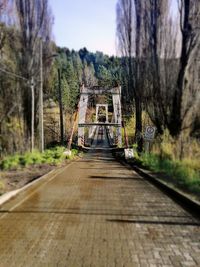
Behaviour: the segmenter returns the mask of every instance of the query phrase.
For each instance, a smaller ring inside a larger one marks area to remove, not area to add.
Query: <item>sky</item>
[[[109,55],[115,55],[116,53],[115,49],[116,15],[116,6],[117,0],[50,0],[50,4],[54,17],[53,33],[55,41],[57,45],[63,47],[67,47],[70,49],[78,50],[81,48],[85,47],[92,52],[101,51]]]

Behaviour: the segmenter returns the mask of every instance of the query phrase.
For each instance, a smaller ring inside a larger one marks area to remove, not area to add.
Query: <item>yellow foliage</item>
[[[198,140],[193,138],[188,138],[188,135],[182,133],[180,137],[176,139],[172,138],[168,130],[165,130],[163,136],[157,136],[151,146],[151,152],[160,156],[164,158],[175,160],[180,160],[184,162],[187,167],[191,167],[193,169],[200,170],[200,144]],[[135,129],[135,116],[133,115],[126,120],[126,132],[128,136],[129,140],[129,145],[133,145],[134,141]],[[147,113],[143,111],[142,115],[143,129],[148,125],[153,125]],[[124,131],[124,129],[122,132],[124,136]]]
[[[135,128],[136,121],[135,114],[134,114],[128,118],[125,119],[126,132],[129,140],[129,145],[133,145],[134,144]],[[152,125],[152,123],[148,115],[144,110],[142,113],[142,123],[143,127],[147,126],[148,125]],[[123,133],[124,135],[124,131],[123,129]],[[144,132],[144,129],[143,130]]]
[[[175,139],[171,137],[168,130],[165,130],[163,135],[155,140],[152,150],[152,152],[173,160],[180,160],[184,162],[187,166],[192,168],[195,169],[200,169],[200,146],[199,142],[195,139],[191,138],[187,138],[182,135],[179,138]]]
[[[0,183],[0,191],[1,193],[4,189],[5,187],[5,185],[1,180]]]

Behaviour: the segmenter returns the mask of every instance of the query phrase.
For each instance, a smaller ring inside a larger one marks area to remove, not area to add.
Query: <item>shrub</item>
[[[35,153],[32,153],[31,157],[32,161],[32,164],[41,164],[43,160],[43,158],[42,154],[37,151],[33,152]]]
[[[9,156],[3,159],[0,164],[0,168],[3,170],[9,170],[14,169],[21,166],[24,167],[35,164],[40,164],[45,163],[50,164],[54,164],[56,165],[62,162],[65,158],[64,154],[63,153],[65,148],[63,147],[54,147],[56,148],[45,150],[43,154],[37,151],[32,152],[34,153],[28,152],[23,155],[21,155]],[[73,158],[79,152],[73,148],[72,153]]]
[[[33,160],[31,153],[25,153],[25,155],[20,156],[19,161],[20,161],[20,165],[22,166],[26,166],[30,165],[34,163]]]
[[[56,147],[52,149],[45,150],[43,154],[43,163],[54,164],[58,164],[62,161],[63,161],[65,157],[64,157],[63,153],[64,151],[64,147]]]
[[[66,159],[73,159],[78,155],[79,151],[76,149],[72,149],[71,151],[71,155],[65,155]]]
[[[71,150],[73,157],[74,157],[78,155],[78,150],[77,149],[73,149]]]
[[[9,156],[5,158],[1,161],[0,168],[4,170],[15,169],[19,166],[19,155],[13,155],[15,156],[10,156],[9,158]]]

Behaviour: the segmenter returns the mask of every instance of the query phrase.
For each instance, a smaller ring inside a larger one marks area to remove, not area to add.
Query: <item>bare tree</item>
[[[176,77],[176,67],[173,72],[171,71],[176,64],[177,44],[177,40],[176,24],[173,20],[170,14],[170,1],[163,1],[151,0],[145,7],[146,18],[145,21],[145,33],[146,39],[144,43],[147,45],[146,50],[145,61],[147,66],[146,68],[148,85],[147,85],[145,93],[146,99],[145,106],[152,120],[156,126],[159,133],[163,133],[163,129],[167,127],[169,120],[171,101],[174,84]]]
[[[37,0],[33,1],[29,0],[15,0],[16,6],[16,19],[18,27],[19,37],[21,44],[21,56],[19,64],[19,68],[23,76],[24,76],[31,81],[35,80],[35,86],[37,81],[41,53],[40,52],[40,45],[41,39],[44,44],[44,51],[50,51],[48,49],[51,39],[51,34],[52,16],[49,9],[48,4],[48,0]],[[23,90],[24,114],[27,136],[28,137],[31,130],[30,118],[33,117],[33,113],[34,107],[30,109],[31,105],[31,99],[30,84],[28,89],[26,86]],[[36,91],[36,104],[38,100],[38,91]]]
[[[128,90],[124,93],[126,94],[126,98],[129,99],[133,97],[133,64],[132,60],[134,55],[134,42],[133,37],[134,39],[133,28],[134,28],[133,21],[133,9],[132,0],[121,0],[119,1],[118,1],[116,10],[117,14],[117,43],[120,55],[124,57],[124,62],[127,70],[128,78]]]
[[[6,25],[8,25],[9,20],[10,22],[12,8],[13,4],[13,0],[0,0],[0,51],[1,51],[5,43],[7,31],[6,33]]]
[[[128,77],[129,83],[127,97],[133,96],[135,104],[136,123],[135,127],[136,131],[135,132],[135,136],[141,135],[142,129],[142,106],[140,81],[139,72],[139,63],[141,56],[142,38],[141,34],[142,24],[141,26],[142,20],[141,16],[142,14],[142,6],[140,1],[134,0],[136,1],[131,0],[119,0],[117,6],[117,34],[119,49],[121,50],[121,54],[126,58],[127,62]],[[142,149],[142,139],[138,137],[138,150],[141,151]]]
[[[169,126],[170,131],[173,136],[178,136],[183,129],[189,129],[194,120],[196,116],[195,115],[198,111],[200,100],[199,72],[200,66],[200,54],[199,50],[200,46],[200,2],[197,0],[179,0],[180,21],[180,25],[182,38],[182,42],[181,55],[179,65],[179,73],[174,95],[173,102],[170,125]]]
[[[161,135],[167,127],[173,137],[182,136],[182,132],[189,134],[198,127],[199,123],[200,89],[200,4],[199,0],[179,0],[179,11],[171,13],[171,5],[175,3],[174,0],[151,0],[147,1],[131,0],[119,0],[117,8],[117,29],[118,45],[127,62],[127,69],[129,84],[127,96],[133,92],[135,102],[136,118],[136,132],[142,130],[141,119],[142,109],[146,110]]]

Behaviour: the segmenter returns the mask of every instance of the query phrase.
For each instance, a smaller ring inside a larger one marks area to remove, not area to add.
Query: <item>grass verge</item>
[[[156,176],[160,179],[176,188],[181,190],[184,192],[189,194],[199,201],[200,201],[200,167],[198,161],[190,160],[186,159],[181,161],[172,159],[167,156],[160,155],[152,153],[149,154],[145,153],[138,155],[136,151],[134,152],[135,157],[133,160],[129,160],[129,162],[134,164],[139,167],[155,172]],[[115,157],[119,159],[124,159],[124,152],[120,151],[115,153]]]
[[[32,153],[28,152],[23,155],[15,154],[17,155],[9,156],[5,157],[0,163],[0,169],[3,170],[11,170],[16,169],[22,167],[26,167],[31,165],[42,164],[47,164],[58,165],[64,161],[66,159],[72,159],[76,156],[78,155],[78,150],[72,148],[71,155],[66,157],[63,153],[65,149],[64,147],[56,147],[54,148],[45,150],[43,154],[37,151],[35,151]]]
[[[161,179],[173,184],[174,186],[183,190],[188,193],[192,193],[200,199],[200,170],[194,163],[190,164],[189,162],[174,160],[168,158],[164,158],[156,154],[150,154],[142,153],[136,160],[137,163],[141,166],[149,169],[152,171],[165,174],[164,176],[160,175]]]

